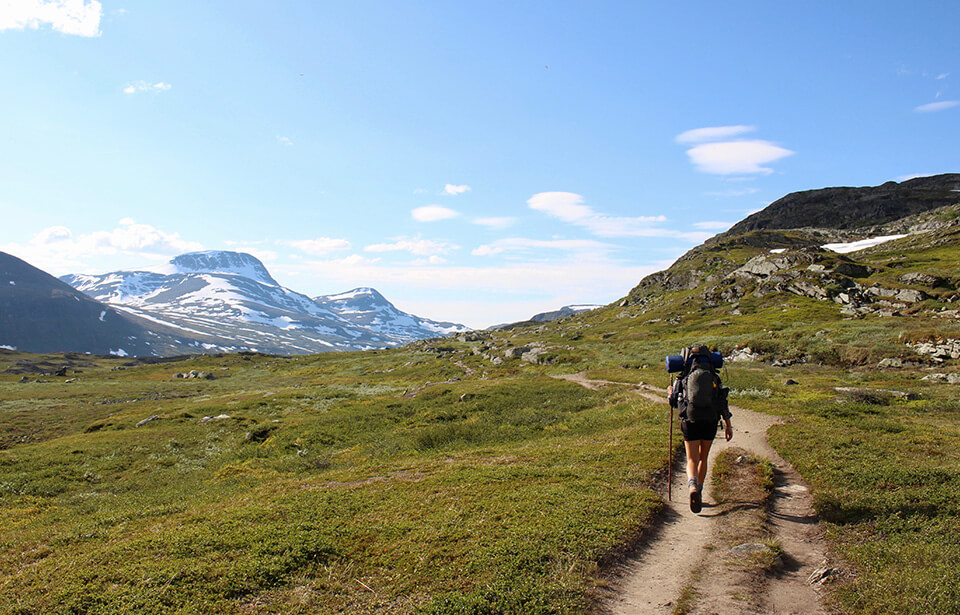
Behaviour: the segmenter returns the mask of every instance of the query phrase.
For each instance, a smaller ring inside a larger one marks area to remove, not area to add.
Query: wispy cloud
[[[960,101],[952,100],[947,101],[939,101],[918,106],[913,109],[914,112],[923,113],[928,113],[941,111],[960,105]]]
[[[382,243],[370,245],[363,249],[368,252],[380,252],[405,251],[418,256],[426,256],[446,254],[459,248],[458,246],[446,242],[429,240],[417,238],[412,239],[406,238],[399,238],[391,243]]]
[[[436,205],[430,205],[412,209],[411,214],[414,219],[421,222],[433,222],[453,218],[461,215],[457,211],[444,207]]]
[[[504,229],[510,227],[516,222],[516,218],[510,217],[483,217],[481,218],[476,218],[471,222],[474,224],[486,227],[492,229]]]
[[[588,251],[596,253],[607,252],[613,247],[608,244],[592,240],[540,240],[516,237],[500,239],[490,244],[480,246],[472,251],[473,256],[487,256],[499,254],[508,251],[522,251],[534,249],[545,249],[583,252]]]
[[[140,80],[142,81],[132,82],[128,84],[123,88],[123,92],[127,94],[133,94],[143,92],[154,92],[154,93],[167,91],[171,89],[172,85],[164,82],[149,83],[149,82]]]
[[[695,146],[687,151],[687,155],[698,170],[705,173],[721,175],[764,175],[773,173],[773,169],[763,166],[794,154],[794,152],[763,140],[744,140],[739,141],[707,143]]]
[[[674,137],[676,142],[682,144],[691,144],[708,142],[729,139],[750,132],[755,131],[757,127],[744,125],[735,125],[731,126],[709,127],[688,130]]]
[[[934,79],[941,80],[946,79],[949,75],[949,73],[941,73]]]
[[[48,23],[53,30],[66,34],[87,37],[96,37],[100,35],[100,21],[102,14],[102,4],[95,0],[88,2],[81,0],[6,0],[0,3],[0,31],[10,29],[23,30],[28,28],[35,30]]]
[[[446,184],[443,191],[443,194],[448,195],[459,195],[471,190],[471,187],[467,185],[458,185]]]
[[[296,248],[308,254],[317,255],[325,255],[331,252],[347,250],[351,249],[351,244],[348,240],[335,238],[323,237],[306,240],[295,240],[282,242],[283,245],[288,245]]]
[[[285,136],[277,135],[276,138],[279,143],[285,146],[292,146],[294,142],[290,138]]]
[[[547,214],[569,223],[579,226],[598,236],[607,237],[634,237],[681,236],[681,233],[652,226],[666,221],[665,215],[629,217],[612,216],[594,211],[591,207],[583,204],[583,197],[578,194],[566,192],[545,192],[536,194],[527,201],[530,208]]]

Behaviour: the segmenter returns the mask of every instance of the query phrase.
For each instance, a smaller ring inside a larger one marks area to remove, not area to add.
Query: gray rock
[[[730,353],[726,360],[729,362],[739,362],[760,361],[762,358],[760,354],[755,352],[749,347],[746,347],[741,349],[737,349]]]
[[[200,423],[206,423],[212,421],[222,420],[226,420],[232,418],[230,415],[225,414],[221,414],[216,416],[206,416],[200,419]]]
[[[918,272],[911,272],[899,276],[898,281],[904,284],[911,284],[932,287],[938,286],[943,283],[943,279],[937,276]]]
[[[899,368],[903,366],[903,362],[902,359],[894,357],[895,358],[886,358],[880,361],[877,366],[879,368]]]
[[[135,426],[139,428],[149,423],[160,419],[158,415],[154,415],[149,417],[138,422]]]
[[[896,298],[897,300],[911,303],[915,303],[926,299],[926,294],[921,291],[912,289],[903,289],[897,293]]]
[[[840,262],[834,269],[835,272],[839,274],[851,277],[859,278],[869,276],[870,272],[869,268],[865,266],[847,262]]]
[[[808,578],[808,583],[812,585],[820,585],[842,574],[842,570],[841,569],[825,566],[815,570]]]

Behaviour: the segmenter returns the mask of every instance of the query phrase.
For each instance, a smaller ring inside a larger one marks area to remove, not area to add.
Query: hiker
[[[687,457],[687,470],[691,510],[698,514],[702,508],[702,489],[707,473],[708,455],[722,418],[725,425],[725,437],[728,442],[733,436],[731,417],[727,401],[728,390],[722,386],[717,370],[722,364],[722,356],[718,353],[711,353],[705,345],[696,345],[683,349],[681,356],[668,357],[668,370],[681,372],[668,389],[668,398],[672,408],[678,409]],[[672,365],[679,366],[679,370],[671,369],[670,359],[682,359]]]

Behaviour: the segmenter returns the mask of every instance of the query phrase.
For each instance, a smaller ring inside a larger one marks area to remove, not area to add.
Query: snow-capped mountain
[[[398,309],[377,291],[372,288],[360,287],[344,293],[317,297],[314,300],[317,304],[328,308],[353,324],[376,331],[383,335],[397,339],[409,341],[431,337],[437,337],[470,330],[466,326],[449,322],[438,322],[408,314]]]
[[[450,323],[437,323],[401,312],[375,291],[368,289],[314,299],[279,285],[259,260],[249,254],[222,251],[181,254],[157,271],[121,271],[100,275],[66,275],[61,279],[91,297],[122,311],[150,321],[156,325],[195,339],[198,349],[209,351],[255,350],[272,353],[293,354],[340,350],[358,350],[399,346],[412,341],[468,328]]]

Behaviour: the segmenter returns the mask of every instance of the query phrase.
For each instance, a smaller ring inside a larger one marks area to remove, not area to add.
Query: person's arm
[[[731,420],[731,415],[727,414],[729,415],[724,419],[725,429],[725,437],[726,441],[730,441],[733,436],[733,430]]]

